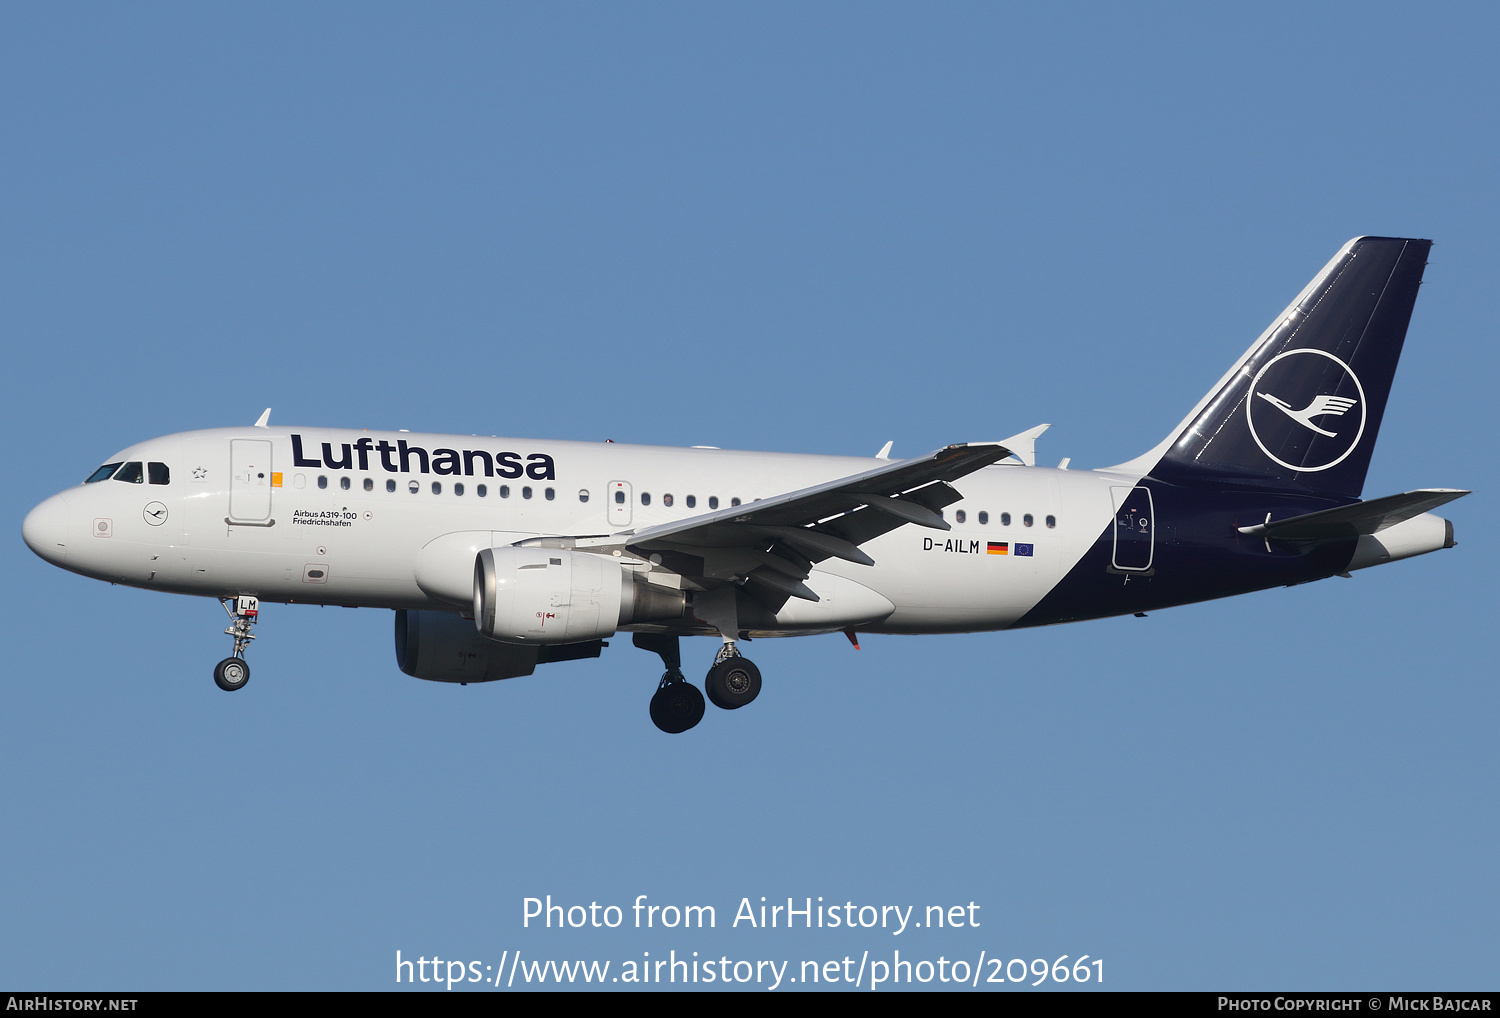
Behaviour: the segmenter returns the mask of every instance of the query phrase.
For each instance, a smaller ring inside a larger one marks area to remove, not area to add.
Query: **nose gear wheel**
[[[232,657],[222,660],[214,669],[214,680],[220,689],[231,692],[242,688],[248,681],[250,672],[249,667],[243,658],[237,657]]]

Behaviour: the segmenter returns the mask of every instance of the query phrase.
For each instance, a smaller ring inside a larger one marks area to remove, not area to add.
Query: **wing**
[[[803,583],[815,563],[832,557],[870,566],[875,563],[858,546],[908,523],[940,530],[950,529],[938,511],[963,497],[948,483],[1014,454],[1011,448],[999,443],[951,445],[922,458],[891,461],[873,469],[803,489],[624,535],[628,550],[657,560],[673,571],[709,587],[743,579],[779,605],[790,595],[817,602],[818,596]]]

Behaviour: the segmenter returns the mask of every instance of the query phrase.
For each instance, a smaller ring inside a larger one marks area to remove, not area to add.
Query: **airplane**
[[[23,539],[39,557],[62,568],[111,583],[217,598],[229,616],[233,650],[213,671],[219,688],[239,691],[250,678],[245,656],[263,602],[394,609],[396,660],[402,672],[420,679],[467,684],[531,675],[542,664],[596,657],[621,630],[665,665],[648,713],[669,734],[690,730],[705,716],[704,694],[683,676],[680,637],[702,635],[720,640],[703,686],[714,705],[732,711],[757,699],[763,677],[739,646],[757,638],[845,633],[857,649],[859,633],[926,634],[1003,630],[1122,615],[1322,579],[1453,546],[1453,525],[1430,511],[1469,492],[1426,488],[1364,501],[1359,498],[1432,242],[1365,236],[1347,243],[1158,446],[1125,464],[1094,470],[1037,467],[1034,443],[1046,424],[1001,441],[954,444],[916,458],[826,456],[269,425],[270,409],[252,426],[187,432],[141,442],[113,455],[82,483],[43,501],[24,519]]]

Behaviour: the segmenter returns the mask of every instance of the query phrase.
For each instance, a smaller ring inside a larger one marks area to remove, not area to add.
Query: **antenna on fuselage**
[[[262,429],[268,428],[269,417],[271,413],[271,409],[268,406],[253,426]]]

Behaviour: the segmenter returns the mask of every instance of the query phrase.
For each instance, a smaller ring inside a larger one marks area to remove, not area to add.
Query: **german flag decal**
[[[1008,542],[988,542],[987,547],[987,554],[994,555],[1009,555],[1009,549]]]

